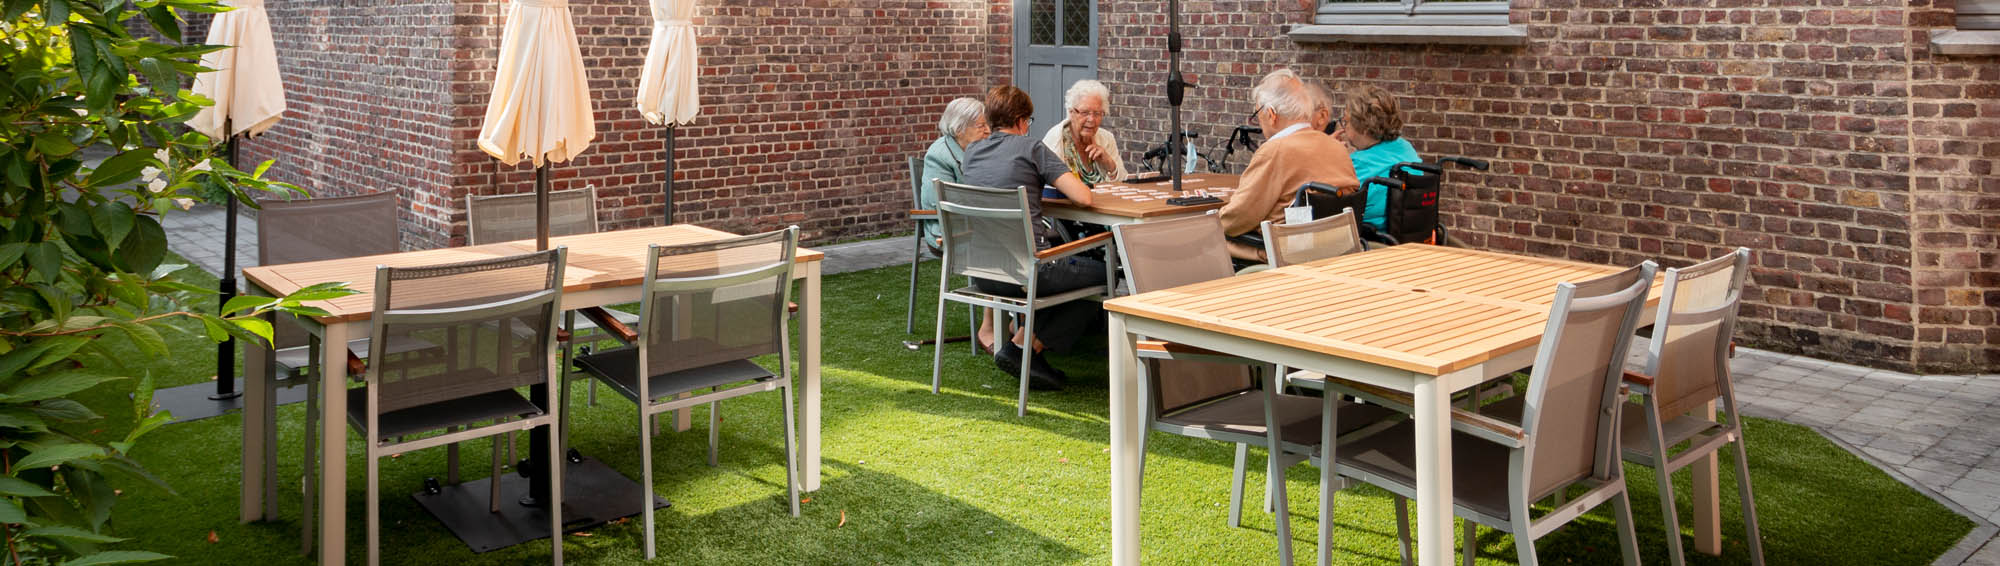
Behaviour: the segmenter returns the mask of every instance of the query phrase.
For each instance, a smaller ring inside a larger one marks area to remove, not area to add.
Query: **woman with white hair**
[[[1129,175],[1118,153],[1116,138],[1110,131],[1100,128],[1108,107],[1109,91],[1101,82],[1094,80],[1080,80],[1070,87],[1063,98],[1067,117],[1044,135],[1043,143],[1060,157],[1064,162],[1086,185],[1123,180]]]
[[[964,149],[973,142],[986,138],[991,131],[985,116],[985,104],[976,98],[962,97],[949,102],[940,118],[939,127],[942,135],[928,147],[924,159],[917,209],[936,210],[939,196],[933,179],[956,183],[963,183],[961,166],[964,158]],[[926,242],[935,242],[940,236],[937,220],[926,220],[921,222]]]

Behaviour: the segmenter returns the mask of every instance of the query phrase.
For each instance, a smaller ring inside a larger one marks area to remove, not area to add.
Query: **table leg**
[[[1417,532],[1418,564],[1422,566],[1443,566],[1451,563],[1454,549],[1452,459],[1449,390],[1437,377],[1418,375],[1413,399],[1415,407],[1418,526]]]
[[[797,266],[803,280],[800,311],[802,364],[801,407],[799,418],[801,422],[801,490],[814,491],[820,488],[821,470],[821,408],[822,394],[821,371],[821,261],[811,261]]]
[[[1110,395],[1111,503],[1112,564],[1118,566],[1135,566],[1140,563],[1139,536],[1141,439],[1143,434],[1145,409],[1139,395],[1135,336],[1127,332],[1125,314],[1108,313]]]
[[[324,327],[318,385],[323,388],[320,396],[324,407],[319,420],[322,440],[320,462],[322,469],[319,479],[319,542],[319,563],[323,565],[345,564],[345,504],[347,408],[346,390],[347,379],[346,356],[351,324],[333,323]]]
[[[1710,555],[1720,555],[1721,545],[1718,472],[1717,457],[1713,452],[1687,466],[1691,474],[1691,499],[1694,524],[1694,547],[1699,552]],[[1713,421],[1715,415],[1715,404],[1711,402],[1702,408],[1696,410]]]
[[[267,438],[275,425],[267,408],[271,405],[270,375],[274,372],[272,354],[269,343],[243,342],[241,346],[244,359],[244,389],[242,419],[241,487],[239,511],[240,521],[245,523],[273,518],[275,502],[266,498],[266,490],[274,486],[268,485],[267,468],[274,464],[267,456],[267,451],[272,447]],[[274,322],[274,317],[265,316],[266,322]]]

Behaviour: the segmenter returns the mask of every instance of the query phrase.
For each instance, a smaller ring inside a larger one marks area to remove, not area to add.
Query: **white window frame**
[[[1524,27],[1509,24],[1510,3],[1504,0],[1464,2],[1403,0],[1378,2],[1322,2],[1311,25],[1295,27],[1288,34],[1297,42],[1410,43],[1501,45],[1524,45],[1527,38]]]
[[[1931,46],[1934,53],[1948,55],[2000,55],[2000,0],[1957,0],[1956,30],[1935,30],[1931,36]]]

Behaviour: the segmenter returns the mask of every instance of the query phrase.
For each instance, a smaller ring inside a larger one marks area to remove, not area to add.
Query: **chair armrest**
[[[589,319],[601,329],[623,342],[628,344],[635,343],[638,338],[637,332],[618,320],[602,307],[585,307],[576,311]]]
[[[1035,254],[1036,259],[1040,260],[1053,259],[1069,256],[1093,248],[1100,247],[1109,242],[1113,235],[1109,232],[1103,232],[1088,237],[1040,251]]]
[[[927,210],[916,209],[908,211],[911,219],[936,219],[939,213],[935,210]]]
[[[1259,363],[1238,356],[1183,344],[1156,340],[1139,340],[1136,347],[1139,358],[1202,361],[1222,363]]]
[[[794,302],[787,302],[787,312],[796,314],[799,308],[798,303]]]
[[[559,342],[569,342],[572,338],[572,334],[568,329],[558,328],[556,331],[556,340]]]
[[[1524,447],[1525,433],[1519,426],[1489,416],[1451,407],[1452,427],[1455,431],[1462,432],[1513,448]],[[1404,412],[1414,414],[1414,401],[1409,394],[1380,387],[1336,378],[1325,379],[1327,391],[1350,394],[1368,402]]]
[[[356,354],[350,350],[347,354],[346,362],[348,374],[351,378],[357,378],[364,375],[366,371],[366,363]]]
[[[1634,385],[1643,388],[1651,388],[1655,381],[1655,377],[1644,373],[1630,370],[1625,370],[1623,374],[1623,381],[1628,384]]]

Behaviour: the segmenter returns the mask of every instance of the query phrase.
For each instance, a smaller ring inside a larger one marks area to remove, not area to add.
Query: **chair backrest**
[[[1211,214],[1166,220],[1112,225],[1121,265],[1134,293],[1144,293],[1233,276],[1233,270],[1219,217]],[[1168,413],[1221,396],[1250,389],[1254,383],[1246,365],[1177,360],[1146,360],[1153,405],[1160,413]]]
[[[536,238],[537,196],[531,192],[505,195],[467,195],[467,245],[476,245]],[[599,228],[596,210],[596,187],[588,186],[582,189],[549,192],[549,235],[553,237],[597,232]]]
[[[1442,167],[1418,162],[1403,162],[1391,168],[1389,174],[1391,178],[1402,182],[1401,188],[1391,187],[1386,195],[1385,218],[1385,230],[1399,243],[1425,242],[1429,239],[1439,223],[1439,198],[1442,175]]]
[[[1530,379],[1522,420],[1523,432],[1533,439],[1524,457],[1526,489],[1531,502],[1584,477],[1610,478],[1620,469],[1617,414],[1623,402],[1618,393],[1626,350],[1653,281],[1656,265],[1649,261],[1623,272],[1583,282],[1559,284]]]
[[[1337,214],[1298,224],[1275,224],[1269,221],[1262,221],[1261,226],[1267,259],[1272,267],[1280,267],[1319,260],[1362,251],[1363,245],[1354,209],[1347,209]]]
[[[1345,209],[1366,210],[1366,192],[1359,187],[1343,189],[1316,182],[1301,185],[1295,192],[1295,197],[1291,206],[1309,206],[1312,211],[1312,218],[1317,219],[1334,215]]]
[[[1648,344],[1647,374],[1654,376],[1653,393],[1658,402],[1662,419],[1670,419],[1713,401],[1722,393],[1729,375],[1728,353],[1750,254],[1748,248],[1739,248],[1733,253],[1685,268],[1667,270],[1652,337]]]
[[[908,165],[912,182],[912,194],[911,209],[923,209],[922,189],[925,181],[922,177],[924,158],[920,156],[909,156]]]
[[[652,245],[640,311],[640,365],[652,376],[784,351],[786,341],[786,318],[797,239],[797,226],[781,230],[708,242],[669,246]]]
[[[1034,280],[1036,242],[1027,202],[1030,193],[1024,188],[1000,189],[959,184],[941,180],[933,180],[939,190],[939,212],[945,251],[943,266],[945,274],[975,277],[1026,286]]]
[[[400,251],[397,196],[393,190],[363,195],[292,200],[261,200],[257,221],[258,265],[275,265],[385,254]],[[273,326],[273,348],[290,348],[307,344],[309,333],[294,322],[281,322]]]
[[[377,414],[553,381],[557,321],[567,249],[559,247],[553,250],[459,263],[409,268],[381,267],[377,269],[368,375]],[[434,347],[390,354],[387,344],[418,339]]]

